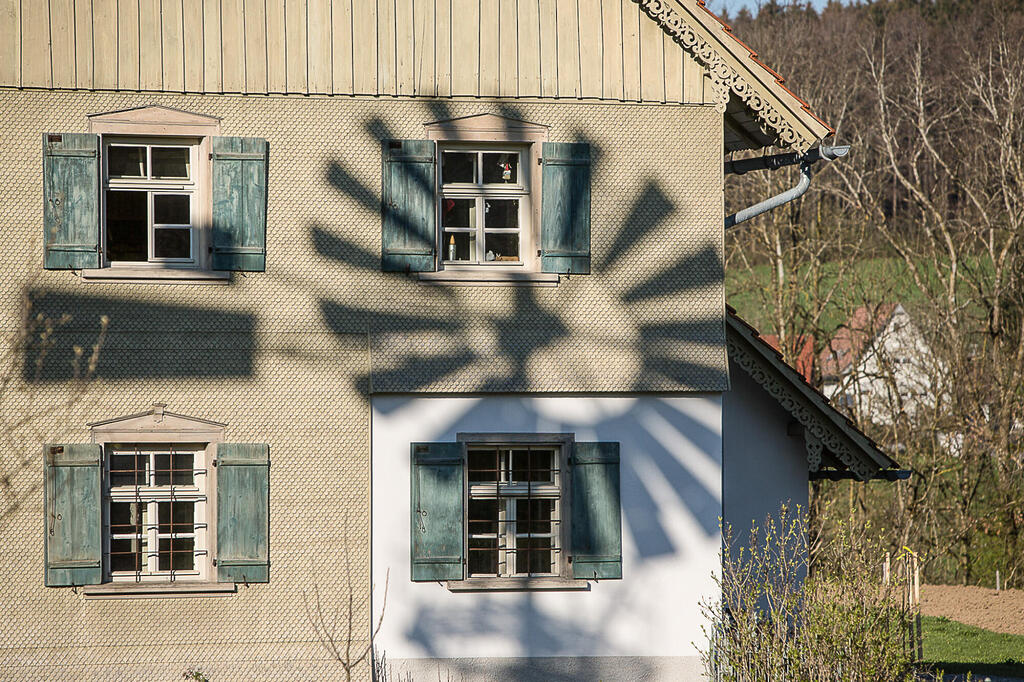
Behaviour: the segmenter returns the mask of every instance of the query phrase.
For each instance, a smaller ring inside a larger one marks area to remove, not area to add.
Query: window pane
[[[194,480],[193,473],[193,452],[182,452],[170,453],[164,452],[156,454],[155,459],[156,472],[155,470],[156,485],[171,485],[173,480],[173,485],[192,485]]]
[[[507,262],[514,262],[519,260],[519,237],[518,233],[485,233],[486,261]]]
[[[476,216],[475,205],[476,203],[474,199],[458,199],[444,198],[442,206],[442,227],[472,228],[476,228]]]
[[[461,183],[476,183],[476,168],[477,154],[473,152],[443,152],[442,157],[442,184]]]
[[[164,179],[188,179],[190,170],[190,150],[186,148],[153,147],[151,151],[153,171],[152,177]]]
[[[159,533],[193,533],[195,529],[194,520],[194,502],[171,501],[173,502],[158,502]]]
[[[469,503],[468,516],[469,534],[498,534],[499,504],[497,499],[471,499]]]
[[[110,177],[146,177],[146,148],[130,146],[111,146],[107,148],[108,164],[108,173]]]
[[[516,532],[520,534],[548,534],[552,532],[552,518],[555,501],[550,499],[521,499],[516,501],[516,511],[517,525]]]
[[[194,558],[194,538],[160,538],[159,543],[159,548],[158,570],[164,571],[171,570],[193,570],[195,565]]]
[[[445,261],[471,261],[476,259],[476,232],[444,232],[444,247],[443,252]]]
[[[108,258],[112,261],[148,261],[148,196],[146,192],[130,191],[108,191],[106,195],[107,199],[107,213],[106,218]]]
[[[191,228],[160,228],[154,230],[154,258],[191,258]]]
[[[525,449],[518,449],[510,451],[511,463],[511,478],[510,480],[514,482],[524,482],[530,480],[529,461],[529,450]]]
[[[499,479],[499,468],[498,451],[495,449],[487,450],[472,450],[468,452],[468,480],[471,482],[487,482],[496,483]]]
[[[551,538],[517,538],[517,550],[515,560],[517,573],[553,573],[552,564]]]
[[[485,228],[490,229],[517,229],[519,226],[519,219],[518,215],[519,207],[519,199],[487,199],[485,202]]]
[[[494,539],[469,538],[468,574],[473,575],[486,574],[495,575],[498,571],[498,541]]]
[[[153,196],[154,206],[154,224],[191,225],[190,213],[190,195],[180,195],[157,194]]]
[[[519,482],[553,482],[553,470],[552,472],[553,454],[551,450],[534,450],[521,449],[512,451],[511,470],[512,480]]]
[[[483,153],[483,182],[487,184],[514,184],[518,182],[518,165],[519,155],[515,153]]]
[[[146,473],[148,461],[148,454],[114,452],[110,458],[110,483],[111,487],[124,486],[147,486]]]
[[[132,502],[122,503],[112,503],[110,507],[111,534],[137,534],[143,531],[143,527],[146,507],[145,503]]]
[[[141,571],[144,565],[147,548],[146,537],[126,539],[111,539],[110,563],[111,571]]]

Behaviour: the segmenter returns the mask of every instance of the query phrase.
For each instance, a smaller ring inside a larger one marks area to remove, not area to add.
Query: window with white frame
[[[192,267],[196,264],[198,248],[196,230],[198,208],[200,200],[196,160],[199,140],[187,138],[105,138],[103,158],[104,255],[107,263],[154,263]]]
[[[479,265],[522,265],[529,247],[530,193],[524,158],[528,158],[525,147],[481,148],[453,145],[440,147],[439,237],[439,246],[442,266]]]
[[[157,581],[202,580],[207,577],[209,560],[208,536],[208,471],[205,464],[205,444],[187,444],[120,443],[107,445],[107,487],[105,540],[109,578],[113,581]]]
[[[529,445],[523,444],[478,446],[470,444],[467,451],[468,508],[467,512],[468,548],[467,577],[514,577],[553,576],[561,574],[561,522],[562,496],[559,448],[548,445]]]

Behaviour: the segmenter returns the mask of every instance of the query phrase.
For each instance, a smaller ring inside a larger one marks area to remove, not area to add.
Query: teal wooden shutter
[[[269,448],[267,444],[219,443],[217,447],[217,559],[217,578],[219,582],[269,582]]]
[[[382,231],[382,271],[417,272],[435,270],[435,161],[433,140],[385,140],[383,144]]]
[[[575,444],[572,464],[571,557],[573,577],[580,579],[618,579],[622,577],[621,506],[620,500],[619,442],[580,442]]]
[[[267,186],[267,162],[268,146],[266,140],[259,138],[225,137],[212,137],[212,196],[213,214],[212,269],[217,270],[260,272],[265,271]]]
[[[99,153],[99,136],[94,134],[43,134],[44,252],[44,269],[72,269],[95,268],[100,266]]]
[[[100,583],[102,579],[102,513],[101,509],[102,461],[100,446],[95,444],[50,444],[44,446],[45,480],[44,488],[45,520],[45,585],[50,586],[74,586]]]
[[[543,272],[555,273],[590,274],[590,234],[591,176],[590,145],[583,143],[544,143],[542,151],[542,188],[541,263]]]
[[[466,448],[464,443],[413,443],[411,447],[412,469],[411,486],[411,581],[461,580],[464,576],[464,467]]]

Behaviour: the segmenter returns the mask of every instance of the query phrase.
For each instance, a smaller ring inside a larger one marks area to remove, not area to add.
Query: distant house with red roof
[[[817,361],[822,383],[821,390],[834,404],[844,407],[878,424],[890,424],[902,415],[912,416],[923,405],[934,405],[933,383],[939,367],[923,334],[901,303],[886,302],[875,306],[860,306],[835,333],[826,348],[818,354]]]

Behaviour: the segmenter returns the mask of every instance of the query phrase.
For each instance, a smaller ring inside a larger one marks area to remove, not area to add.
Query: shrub
[[[700,652],[707,678],[724,682],[774,682],[785,680],[816,682],[900,682],[923,679],[914,669],[915,651],[914,627],[916,611],[909,601],[908,571],[896,571],[887,582],[881,578],[885,552],[869,535],[868,528],[855,529],[843,526],[811,557],[808,552],[806,519],[799,509],[793,515],[784,506],[777,520],[769,517],[760,528],[754,524],[745,543],[735,542],[730,528],[723,528],[722,569],[715,579],[720,589],[720,599],[703,600],[700,608],[710,624],[704,628],[708,645]]]

